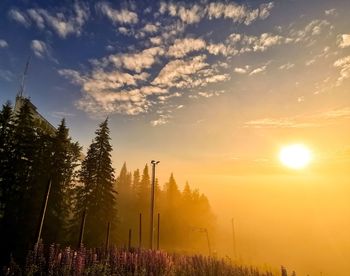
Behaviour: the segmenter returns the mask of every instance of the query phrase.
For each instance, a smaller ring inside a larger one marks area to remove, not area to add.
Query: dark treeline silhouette
[[[214,238],[213,234],[215,223],[215,218],[212,213],[207,197],[196,190],[192,190],[187,182],[182,190],[180,190],[172,173],[167,183],[162,186],[160,186],[156,178],[155,189],[155,214],[159,213],[161,218],[160,229],[160,248],[168,250],[173,250],[191,252],[201,252],[208,253],[208,249],[207,238],[205,233],[206,229],[211,234],[210,238]],[[118,203],[118,209],[120,221],[119,234],[122,242],[127,244],[129,228],[134,233],[132,243],[134,246],[138,246],[139,213],[142,213],[142,240],[144,246],[149,246],[150,216],[150,203],[151,183],[148,164],[146,164],[141,175],[139,169],[132,172],[128,170],[125,162],[117,179]],[[154,227],[157,228],[157,216],[155,215],[155,223]],[[157,238],[157,231],[155,231],[155,241]]]
[[[142,213],[142,247],[149,247],[150,204],[151,180],[147,164],[143,170],[128,171],[125,163],[117,178],[112,166],[111,155],[112,150],[107,119],[99,125],[91,144],[83,159],[80,145],[71,139],[64,119],[54,131],[47,128],[35,117],[29,100],[25,99],[15,113],[10,103],[4,104],[0,114],[0,242],[1,246],[0,259],[1,264],[9,263],[10,255],[23,264],[27,253],[36,242],[41,211],[49,181],[51,181],[51,188],[41,237],[46,244],[57,243],[64,245],[77,245],[81,221],[84,212],[87,212],[84,236],[84,245],[91,247],[102,246],[105,241],[107,224],[111,223],[110,244],[127,245],[129,229],[132,229],[132,246],[138,246],[139,213]],[[203,232],[204,228],[213,238],[214,220],[207,198],[196,190],[192,190],[187,183],[181,192],[172,174],[167,182],[162,188],[156,180],[156,207],[155,214],[160,213],[161,221],[161,249],[194,252],[208,250],[207,240]],[[157,222],[155,217],[155,228]]]

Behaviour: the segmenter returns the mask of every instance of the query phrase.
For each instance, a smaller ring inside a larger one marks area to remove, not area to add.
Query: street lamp
[[[151,160],[152,168],[152,177],[151,196],[151,200],[150,219],[150,248],[152,251],[153,247],[154,229],[154,216],[155,198],[155,168],[157,164],[159,164],[160,161]]]
[[[208,230],[207,228],[199,227],[192,227],[192,230],[195,230],[201,233],[204,233],[206,235],[207,243],[209,254],[210,257],[212,255],[211,251],[211,247],[210,242]]]

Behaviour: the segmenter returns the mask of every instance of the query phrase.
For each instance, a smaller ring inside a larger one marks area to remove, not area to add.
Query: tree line
[[[82,147],[71,139],[64,118],[53,133],[44,128],[33,116],[30,100],[26,98],[18,111],[14,112],[10,103],[4,104],[0,113],[0,239],[1,249],[0,256],[2,265],[9,261],[10,256],[24,262],[27,251],[33,246],[37,234],[41,211],[48,183],[52,183],[41,237],[46,244],[57,243],[64,245],[76,245],[83,213],[87,213],[84,236],[84,245],[91,247],[101,246],[105,241],[108,221],[111,227],[110,239],[111,243],[121,246],[127,243],[129,229],[132,231],[132,246],[138,246],[139,215],[142,217],[142,246],[148,247],[150,208],[150,192],[151,182],[147,164],[143,170],[128,171],[125,163],[117,177],[112,166],[111,153],[110,132],[107,119],[100,124],[95,133],[95,137],[87,150],[86,155],[82,157]],[[200,233],[204,229],[214,231],[214,218],[207,198],[197,190],[192,190],[187,182],[182,192],[178,186],[172,173],[168,182],[162,187],[156,179],[156,214],[159,213],[161,218],[161,247],[170,250],[206,250],[205,237]]]

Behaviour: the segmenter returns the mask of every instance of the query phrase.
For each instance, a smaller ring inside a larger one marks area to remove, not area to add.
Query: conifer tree
[[[11,173],[7,175],[6,179],[3,179],[8,186],[3,220],[1,226],[1,242],[2,248],[1,252],[4,254],[1,259],[4,260],[12,253],[15,257],[19,256],[21,260],[24,256],[26,251],[34,239],[36,224],[35,216],[36,214],[33,205],[34,198],[32,197],[34,189],[34,181],[35,161],[38,156],[38,146],[37,148],[38,137],[31,111],[29,100],[25,99],[21,107],[13,119],[13,134],[11,140],[11,153],[8,157],[8,164],[11,168]]]
[[[117,186],[118,198],[118,207],[119,223],[120,221],[119,227],[121,236],[124,237],[124,241],[128,235],[128,231],[131,227],[130,223],[130,219],[132,206],[132,194],[131,190],[132,182],[131,175],[127,169],[126,163],[124,163],[122,167],[119,175],[116,181]]]
[[[111,224],[111,242],[115,241],[116,220],[117,216],[116,205],[116,193],[114,189],[115,178],[111,158],[112,147],[110,142],[108,122],[107,118],[99,127],[95,133],[96,135],[89,148],[86,156],[82,163],[81,169],[79,175],[82,186],[77,189],[77,206],[74,220],[79,223],[83,212],[86,208],[87,212],[84,240],[88,246],[101,246],[105,240],[106,226],[109,221]]]
[[[73,183],[75,179],[75,169],[78,165],[80,153],[80,147],[78,143],[73,143],[69,135],[69,130],[66,126],[64,118],[58,127],[54,137],[51,138],[52,141],[50,151],[51,157],[49,158],[50,162],[50,171],[51,189],[45,220],[43,235],[43,239],[45,243],[61,243],[66,241],[67,221],[70,215],[71,203],[71,196],[73,188]]]
[[[8,101],[3,107],[0,113],[0,222],[3,217],[5,206],[7,201],[11,195],[11,186],[9,180],[12,174],[11,164],[12,144],[13,128],[12,115],[12,106]]]

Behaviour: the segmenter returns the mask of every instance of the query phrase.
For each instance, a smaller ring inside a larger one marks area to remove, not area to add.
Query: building
[[[25,100],[28,100],[31,112],[34,120],[38,126],[46,132],[50,134],[54,134],[56,132],[56,128],[49,122],[38,112],[37,108],[30,100],[30,99],[25,97],[21,95],[17,95],[16,98],[14,109],[14,113],[17,113],[23,105]]]

